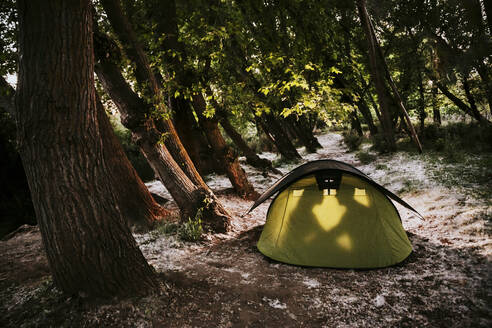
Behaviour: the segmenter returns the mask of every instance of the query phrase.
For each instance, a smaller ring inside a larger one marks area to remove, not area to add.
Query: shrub
[[[372,141],[372,145],[371,149],[376,151],[379,153],[389,153],[391,148],[381,132],[377,134],[371,137]]]
[[[451,123],[445,126],[431,125],[426,126],[422,133],[422,140],[424,149],[437,151],[443,154],[445,159],[451,162],[461,162],[464,158],[464,153],[480,153],[492,151],[492,128],[474,123],[471,124],[459,122],[457,123]]]
[[[368,164],[376,160],[377,158],[377,156],[363,151],[359,151],[356,155],[356,156],[362,164]]]
[[[193,242],[198,241],[202,239],[203,230],[202,223],[201,219],[197,213],[197,217],[193,220],[190,218],[188,218],[188,221],[182,224],[178,231],[178,234],[179,238],[185,241],[191,241]]]
[[[179,227],[178,224],[171,222],[163,222],[158,224],[155,230],[157,234],[163,234],[167,235],[174,234],[178,231]]]
[[[343,139],[343,140],[349,151],[353,151],[358,150],[363,140],[363,138],[357,134],[351,131],[349,132],[346,131],[342,133]]]

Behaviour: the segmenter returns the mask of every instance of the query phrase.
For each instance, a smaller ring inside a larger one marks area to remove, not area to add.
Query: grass
[[[472,154],[460,152],[458,157],[449,157],[439,152],[427,152],[424,156],[426,169],[432,179],[451,189],[459,188],[467,194],[477,198],[488,200],[492,204],[492,199],[490,195],[492,188],[492,153],[476,154]]]
[[[451,189],[459,188],[460,191],[477,199],[484,199],[491,203],[490,191],[492,190],[492,128],[474,123],[467,123],[457,122],[439,126],[433,124],[426,126],[424,130],[419,132],[424,151],[423,155],[416,152],[416,147],[407,135],[400,139],[397,144],[398,150],[406,153],[411,158],[423,161],[429,177],[435,181]],[[363,165],[374,162],[378,156],[366,151],[357,151],[355,155]],[[369,149],[384,153],[384,143],[380,135],[370,139],[373,146]],[[399,192],[411,192],[414,188],[414,183],[410,180],[404,182],[404,186]],[[355,147],[357,142],[352,140],[353,136],[343,137],[348,148],[351,141]],[[383,163],[376,163],[376,170],[386,170],[390,169]]]
[[[361,163],[365,165],[373,162],[377,159],[377,155],[375,155],[365,151],[358,151],[356,154],[356,156]]]
[[[403,186],[398,192],[400,194],[406,193],[410,193],[415,191],[419,189],[419,187],[418,182],[408,179],[406,179],[402,182]]]
[[[459,188],[463,192],[475,198],[484,199],[492,203],[490,195],[492,188],[492,139],[492,128],[474,123],[466,123],[459,122],[447,124],[443,126],[427,125],[424,130],[419,133],[424,152],[423,154],[416,153],[415,147],[409,138],[405,138],[398,143],[398,149],[405,152],[417,159],[422,159],[430,178],[451,189]]]
[[[172,236],[170,235],[176,236],[183,241],[196,242],[202,240],[203,235],[204,231],[202,223],[203,210],[208,206],[209,199],[204,199],[204,207],[200,208],[197,212],[194,218],[190,218],[186,221],[181,223],[171,222],[161,222],[156,225],[149,235],[149,238],[141,244],[147,244],[155,241],[161,236],[165,235]]]

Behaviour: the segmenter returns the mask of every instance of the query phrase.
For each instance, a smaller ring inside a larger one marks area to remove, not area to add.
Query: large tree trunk
[[[97,117],[99,124],[99,129],[103,143],[104,157],[106,162],[111,169],[110,172],[111,184],[118,187],[117,199],[118,205],[123,215],[131,227],[135,227],[139,230],[145,230],[153,227],[156,221],[160,220],[169,213],[157,204],[145,185],[140,178],[128,159],[119,141],[114,133],[108,117],[102,104],[97,98]]]
[[[93,77],[92,8],[89,1],[70,2],[29,0],[19,0],[18,4],[19,16],[19,79],[16,98],[19,149],[27,175],[40,230],[55,284],[67,294],[81,293],[96,296],[110,296],[120,294],[143,293],[158,287],[154,274],[138,248],[118,207],[117,194],[120,186],[113,186],[110,177],[110,170],[105,159],[97,112]]]
[[[195,93],[192,98],[193,107],[198,117],[199,122],[204,132],[218,162],[225,172],[237,193],[242,197],[248,199],[255,199],[260,195],[255,192],[253,187],[248,181],[245,172],[240,166],[237,157],[232,150],[227,145],[222,135],[218,126],[218,122],[216,118],[207,118],[204,114],[206,110],[206,102],[201,93]],[[176,19],[176,11],[175,2],[171,0],[166,2],[158,2],[155,8],[163,18],[157,20],[157,25],[161,34],[166,36],[163,40],[163,49],[166,54],[173,50],[178,51],[182,61],[186,62],[186,54],[182,45],[178,39],[178,29]],[[195,76],[195,72],[189,70],[185,70],[182,63],[174,56],[167,55],[165,59],[169,70],[169,74],[175,76],[177,84],[192,92],[192,83],[198,81]]]
[[[207,118],[204,114],[206,108],[206,104],[202,94],[195,94],[193,97],[193,104],[201,125],[212,148],[216,157],[223,167],[236,192],[237,192],[240,197],[250,200],[255,200],[259,195],[254,189],[247,179],[245,171],[241,167],[238,159],[232,150],[226,143],[222,135],[218,126],[218,122],[216,118]]]
[[[385,89],[384,79],[381,73],[384,70],[378,66],[377,59],[377,52],[376,45],[372,36],[370,19],[367,12],[366,5],[366,0],[357,0],[357,5],[360,19],[368,44],[368,51],[370,72],[378,97],[379,106],[381,113],[381,122],[382,132],[386,141],[389,152],[396,150],[396,146],[393,125],[391,121],[391,113],[389,107],[389,103]]]
[[[176,162],[161,140],[161,133],[155,126],[154,121],[145,114],[149,111],[149,105],[142,100],[131,88],[125,80],[117,66],[109,60],[105,61],[103,55],[96,67],[96,72],[105,90],[116,104],[122,116],[122,122],[132,133],[145,157],[149,163],[173,197],[181,211],[184,219],[194,216],[198,209],[204,206],[204,198],[208,198],[207,207],[203,214],[203,222],[216,231],[225,231],[229,228],[230,217],[207,186],[198,185],[191,181]]]
[[[119,99],[120,110],[126,111],[127,121],[133,134],[140,143],[141,150],[166,186],[179,206],[184,219],[189,216],[194,217],[198,210],[203,208],[203,221],[214,230],[220,232],[226,231],[230,224],[230,216],[221,205],[198,173],[182,144],[170,119],[163,119],[159,116],[154,123],[153,111],[137,96],[127,84],[121,74],[110,61],[106,60],[101,71],[109,71],[106,77],[107,86],[114,81],[118,87],[112,88],[113,100],[124,97]],[[147,58],[127,18],[123,13],[119,0],[102,0],[103,5],[113,28],[125,48],[126,54],[136,65],[135,77],[144,94],[153,99],[153,104],[160,112],[164,111],[164,104],[157,80],[150,68]],[[196,188],[188,188],[188,184],[182,184],[180,180],[185,181],[187,177]],[[173,156],[166,156],[169,152]]]
[[[371,31],[371,35],[374,42],[381,61],[384,69],[386,79],[389,84],[394,95],[394,100],[398,109],[397,113],[398,112],[402,120],[406,125],[408,134],[412,138],[420,153],[422,153],[422,146],[406,109],[403,103],[403,101],[390,73],[387,63],[375,33],[373,25],[368,16],[366,10],[366,13],[369,23]]]

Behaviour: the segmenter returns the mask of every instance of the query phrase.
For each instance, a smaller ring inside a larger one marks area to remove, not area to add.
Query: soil
[[[381,157],[369,164],[363,165],[343,147],[339,134],[329,133],[318,137],[324,147],[315,154],[306,154],[300,149],[305,161],[321,158],[338,159],[355,165],[375,180],[401,196],[424,216],[423,220],[416,215],[398,206],[403,222],[415,251],[403,263],[389,268],[369,270],[347,270],[299,267],[276,262],[265,257],[256,248],[269,203],[265,203],[250,214],[242,216],[252,203],[233,195],[230,184],[224,176],[209,176],[207,181],[230,212],[234,214],[232,231],[227,234],[208,235],[199,243],[182,242],[177,235],[153,231],[135,237],[148,261],[156,270],[162,282],[162,289],[147,297],[106,300],[91,300],[80,297],[64,295],[53,285],[38,228],[23,226],[6,240],[0,242],[0,327],[22,327],[55,326],[84,327],[305,327],[492,327],[492,251],[491,224],[492,208],[490,199],[474,198],[472,190],[481,186],[467,184],[468,189],[450,188],[430,176],[425,160],[398,153]],[[260,193],[281,176],[270,174],[266,176],[243,163],[250,179]],[[148,183],[150,191],[169,199],[169,195],[159,182]],[[284,174],[301,163],[284,164],[278,167]],[[175,204],[169,201],[165,206],[173,210]],[[263,157],[275,158],[273,154],[263,153]]]

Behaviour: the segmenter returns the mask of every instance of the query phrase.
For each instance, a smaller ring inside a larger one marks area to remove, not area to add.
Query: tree
[[[123,12],[119,0],[104,0],[103,4],[113,28],[124,47],[126,55],[136,64],[135,76],[139,87],[144,95],[143,99],[132,90],[109,54],[103,51],[99,51],[99,62],[96,68],[97,73],[104,87],[121,112],[125,126],[130,129],[142,152],[157,175],[169,191],[180,208],[183,219],[194,217],[198,210],[203,209],[203,221],[214,230],[224,232],[229,228],[230,217],[198,173],[180,140],[172,122],[168,116],[167,109],[156,77],[150,68],[149,62],[128,19]],[[108,38],[100,33],[99,38],[102,42]]]
[[[365,0],[357,0],[357,6],[361,23],[366,37],[368,46],[369,64],[371,75],[378,97],[379,106],[381,113],[381,122],[382,130],[389,151],[396,150],[396,147],[393,126],[391,120],[391,116],[389,108],[389,101],[385,91],[384,79],[381,73],[384,70],[378,65],[377,46],[373,37],[370,18],[367,12]]]
[[[111,184],[109,163],[105,160],[94,86],[94,68],[92,34],[92,9],[90,1],[22,0],[18,2],[19,22],[19,69],[16,99],[16,115],[18,147],[25,168],[44,245],[55,283],[60,289],[69,294],[79,293],[94,296],[108,296],[133,293],[143,293],[158,287],[157,280],[136,244],[117,204],[118,187]]]
[[[112,186],[117,186],[118,190],[116,194],[119,208],[130,226],[140,230],[146,230],[153,227],[157,221],[161,221],[165,217],[169,215],[169,212],[161,207],[156,202],[128,159],[112,128],[111,124],[100,99],[97,99],[97,118],[101,135],[105,160],[110,168],[110,176]]]

